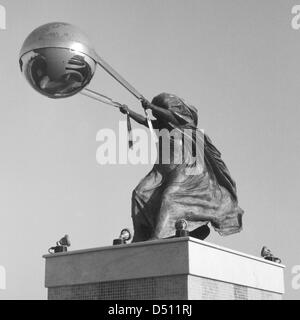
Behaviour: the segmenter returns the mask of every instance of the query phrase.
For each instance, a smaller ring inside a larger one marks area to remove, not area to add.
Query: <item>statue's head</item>
[[[40,93],[51,98],[62,98],[72,96],[84,88],[91,80],[95,72],[97,56],[90,44],[86,36],[75,26],[65,23],[60,23],[56,22],[43,25],[31,32],[24,42],[20,53],[20,57],[19,61],[21,70],[32,87]]]
[[[185,102],[184,100],[173,94],[165,93],[161,93],[153,98],[152,103],[153,104],[159,107],[177,112],[183,116],[188,116],[195,126],[197,126],[198,122],[198,114],[197,109],[193,106]],[[154,111],[153,115],[156,116]]]
[[[169,109],[173,107],[179,106],[184,104],[184,103],[183,99],[182,99],[177,96],[173,94],[167,93],[161,93],[153,98],[152,103],[153,104],[162,108]]]

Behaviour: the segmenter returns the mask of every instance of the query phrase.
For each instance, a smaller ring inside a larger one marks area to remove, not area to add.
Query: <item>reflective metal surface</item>
[[[97,64],[100,66],[137,98],[142,100],[142,95],[105,61],[99,57],[91,45],[86,35],[79,29],[73,25],[67,23],[57,22],[53,22],[41,26],[32,31],[26,39],[20,51],[20,66],[30,84],[39,92],[51,98],[58,98],[67,97],[75,94],[85,87],[90,81],[94,73]],[[149,121],[150,130],[152,128]]]
[[[41,26],[32,31],[26,39],[20,51],[20,58],[26,53],[36,49],[47,48],[51,47],[60,48],[66,48],[75,50],[84,54],[97,61],[97,55],[95,51],[91,45],[89,40],[87,36],[79,29],[75,26],[67,23],[57,22],[53,22]]]
[[[80,52],[63,48],[43,48],[41,49],[36,49],[26,53],[20,59],[20,68],[26,78],[33,88],[42,94],[52,98],[62,98],[71,96],[82,90],[90,81],[94,74],[96,67],[96,62],[88,56]]]
[[[83,89],[91,80],[95,72],[96,66],[97,55],[94,50],[90,45],[88,39],[81,30],[74,26],[66,23],[59,23],[55,22],[43,25],[31,32],[24,42],[20,54],[20,64],[21,70],[32,87],[41,93],[51,98],[61,98],[71,96]]]

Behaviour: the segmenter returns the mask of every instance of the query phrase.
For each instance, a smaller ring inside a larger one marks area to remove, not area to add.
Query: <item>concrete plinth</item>
[[[228,249],[189,237],[145,242],[126,245],[114,246],[83,250],[44,256],[46,260],[46,268],[45,285],[48,289],[48,299],[52,300],[69,299],[99,299],[103,300],[116,299],[161,299],[182,300],[193,299],[197,300],[208,299],[281,299],[284,292],[283,265]]]

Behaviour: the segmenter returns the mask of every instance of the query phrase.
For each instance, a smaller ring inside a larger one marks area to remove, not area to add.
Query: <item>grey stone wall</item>
[[[48,288],[48,299],[51,300],[189,300],[254,300],[278,300],[282,298],[281,294],[219,281],[188,275],[178,275],[174,276],[167,276],[157,277],[95,283],[67,286],[52,287]]]

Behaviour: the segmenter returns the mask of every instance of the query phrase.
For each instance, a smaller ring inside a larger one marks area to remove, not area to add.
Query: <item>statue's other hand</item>
[[[120,112],[124,114],[128,114],[129,113],[129,109],[127,105],[123,105],[119,107]]]
[[[145,110],[150,109],[151,109],[151,104],[147,99],[143,98],[142,97],[141,103],[143,107]]]

